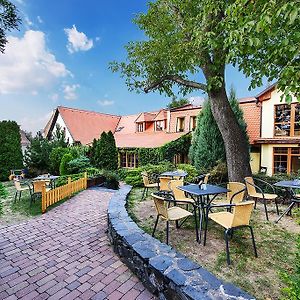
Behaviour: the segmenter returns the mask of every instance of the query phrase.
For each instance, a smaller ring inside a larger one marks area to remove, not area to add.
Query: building
[[[300,104],[294,96],[291,103],[289,104],[281,100],[282,93],[276,88],[276,84],[273,84],[256,96],[257,99],[261,107],[261,130],[260,137],[256,139],[255,144],[261,146],[260,163],[261,167],[266,170],[267,175],[271,176],[272,175],[278,173],[290,174],[299,172],[300,166]]]
[[[188,104],[181,107],[172,109],[162,109],[152,112],[142,112],[137,114],[122,116],[113,115],[59,106],[55,110],[45,128],[44,133],[45,137],[50,138],[54,129],[58,125],[65,130],[66,137],[71,144],[77,144],[90,145],[94,138],[99,138],[102,132],[112,131],[114,135],[119,153],[120,166],[130,168],[138,166],[138,158],[136,153],[131,149],[142,148],[155,148],[160,147],[167,143],[177,140],[182,136],[191,132],[195,129],[197,117],[201,110],[201,106],[196,106]],[[260,158],[259,153],[260,145],[253,143],[260,135],[260,107],[257,102],[256,98],[241,98],[240,105],[244,112],[244,117],[248,127],[248,131],[251,148],[251,164],[254,172],[258,171],[260,166],[259,163]],[[185,162],[187,157],[176,157],[176,162]]]
[[[23,130],[20,130],[21,140],[21,146],[23,157],[24,155],[26,150],[29,145],[30,147],[30,142],[25,133]]]

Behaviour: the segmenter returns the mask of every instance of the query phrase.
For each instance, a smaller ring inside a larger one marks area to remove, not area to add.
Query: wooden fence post
[[[84,189],[87,189],[87,172],[85,172],[84,175]]]
[[[69,198],[71,196],[72,192],[71,181],[71,177],[68,177],[68,193],[67,191]]]
[[[45,213],[47,208],[46,203],[46,187],[44,184],[42,187],[42,213]]]

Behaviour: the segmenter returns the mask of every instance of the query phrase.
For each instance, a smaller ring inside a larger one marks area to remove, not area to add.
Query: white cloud
[[[33,133],[34,136],[36,132],[43,129],[49,120],[52,114],[52,112],[48,112],[48,113],[42,116],[38,117],[25,117],[21,118],[18,122],[21,126],[21,128]]]
[[[56,103],[58,101],[59,95],[56,93],[53,94],[48,97],[51,99],[53,103]]]
[[[43,22],[43,21],[41,17],[39,16],[37,16],[37,20],[41,25]]]
[[[190,103],[196,106],[199,106],[203,105],[203,104],[205,100],[203,97],[199,96],[193,96],[188,99]]]
[[[72,74],[66,69],[64,64],[57,61],[54,55],[46,48],[45,36],[44,32],[29,30],[25,32],[24,37],[18,38],[19,37],[8,36],[8,42],[4,55],[0,55],[0,94],[18,93],[23,92],[23,93],[36,91],[42,88],[50,87],[58,78],[65,77]]]
[[[80,51],[85,51],[90,50],[93,46],[93,40],[88,38],[85,33],[77,31],[77,29],[75,25],[74,24],[72,28],[65,28],[64,30],[66,34],[68,37],[68,41],[67,48],[70,53],[72,53]]]
[[[26,14],[24,17],[25,24],[28,26],[26,27],[30,27],[34,25],[34,24],[29,18]]]
[[[74,84],[72,85],[65,85],[64,88],[63,93],[64,91],[64,98],[67,100],[76,100],[77,98],[77,96],[76,91],[78,87],[79,89],[80,85],[78,84]]]
[[[105,99],[106,100],[98,100],[97,103],[101,106],[110,106],[114,104],[115,102],[114,101]]]
[[[100,37],[97,36],[95,39],[97,42],[100,41]]]

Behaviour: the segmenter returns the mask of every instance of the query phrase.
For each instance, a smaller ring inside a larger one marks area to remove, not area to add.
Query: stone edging
[[[181,299],[224,299],[237,300],[254,299],[254,298],[232,284],[223,282],[205,269],[190,260],[180,253],[176,251],[169,246],[160,242],[140,229],[133,220],[129,217],[125,207],[128,194],[131,190],[131,186],[125,185],[113,195],[108,208],[108,234],[115,252],[120,256],[122,260],[139,278],[142,282],[150,291],[161,299],[170,299],[174,300]]]

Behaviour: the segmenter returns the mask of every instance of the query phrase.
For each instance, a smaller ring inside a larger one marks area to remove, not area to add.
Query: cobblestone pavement
[[[126,299],[130,300],[155,299],[113,252],[106,234],[107,224],[106,210],[112,193],[99,189],[90,189],[82,192],[66,202],[41,216],[20,224],[7,226],[0,229],[0,299],[55,299]]]

